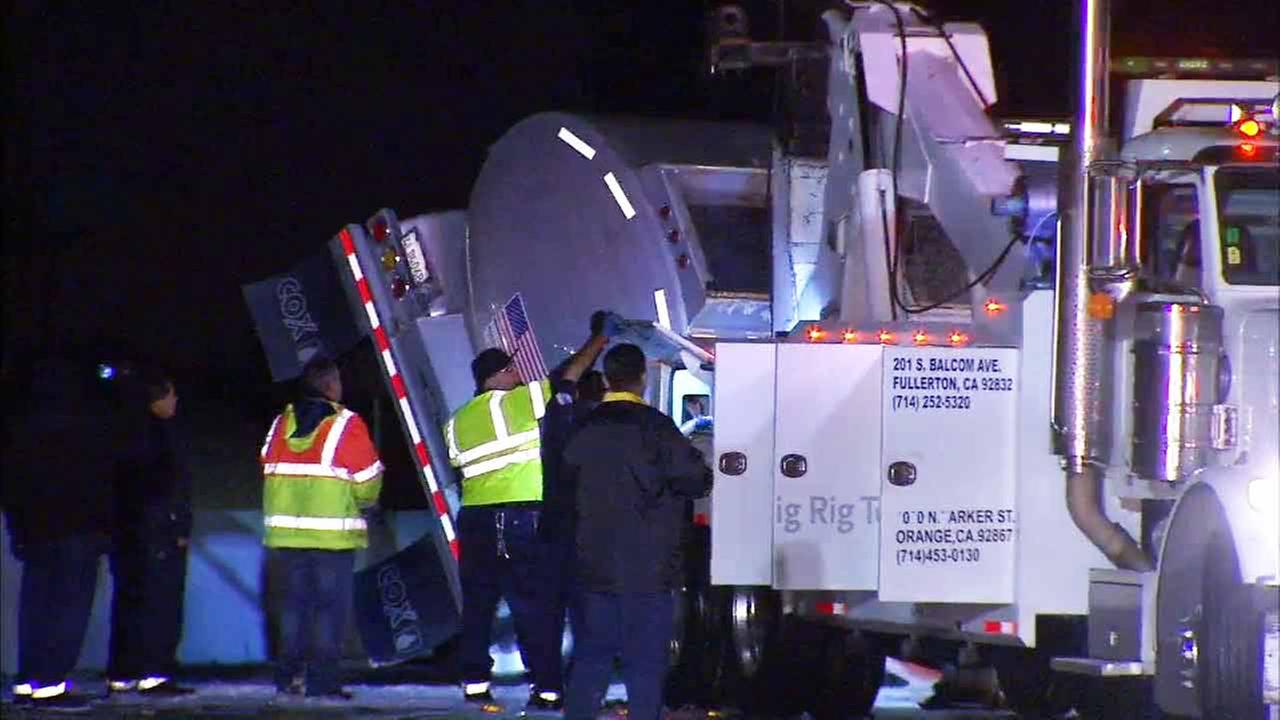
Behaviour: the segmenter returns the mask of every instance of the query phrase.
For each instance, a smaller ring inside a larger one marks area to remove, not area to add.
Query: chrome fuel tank
[[[1145,479],[1172,482],[1185,479],[1208,462],[1213,446],[1214,406],[1219,403],[1223,333],[1223,310],[1217,306],[1180,302],[1146,302],[1139,305],[1135,322],[1132,460],[1132,472]]]

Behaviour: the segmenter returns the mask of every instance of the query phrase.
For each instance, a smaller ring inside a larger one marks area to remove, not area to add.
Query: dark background
[[[241,401],[245,415],[261,416],[270,381],[238,289],[240,284],[281,271],[325,242],[340,227],[387,205],[405,215],[464,206],[488,146],[521,117],[547,109],[671,116],[769,120],[771,82],[764,72],[711,84],[701,72],[705,3],[693,1],[548,0],[544,2],[209,2],[45,3],[20,0],[6,5],[5,42],[4,342],[6,363],[33,346],[114,339],[173,368],[188,385]],[[978,20],[990,33],[1001,91],[1000,114],[1068,116],[1074,39],[1071,3],[1033,0],[941,0],[926,4],[944,17]],[[1117,2],[1115,54],[1275,56],[1280,3],[1270,0],[1220,2],[1132,0]],[[756,38],[814,39],[821,2],[788,1],[781,18],[776,0],[745,1]]]

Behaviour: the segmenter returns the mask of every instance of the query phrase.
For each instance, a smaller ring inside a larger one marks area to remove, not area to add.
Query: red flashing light
[[[896,341],[895,335],[891,331],[885,330],[881,330],[878,334],[878,339],[881,344],[894,344]]]
[[[807,332],[807,336],[810,342],[817,342],[823,340],[826,336],[826,331],[817,326],[811,326]]]
[[[390,229],[388,223],[384,217],[379,217],[373,222],[372,233],[376,242],[381,243],[385,242],[388,238],[390,234]]]
[[[409,288],[408,282],[402,277],[398,275],[393,278],[391,285],[391,291],[394,298],[399,299],[403,298]]]
[[[953,331],[948,337],[950,343],[955,346],[965,345],[968,341],[968,336],[960,331]]]
[[[1250,138],[1255,138],[1262,132],[1261,124],[1255,118],[1249,117],[1245,117],[1238,122],[1235,130],[1245,137]]]
[[[1247,158],[1251,158],[1255,156],[1257,152],[1257,147],[1254,143],[1248,142],[1243,142],[1238,147],[1238,151],[1241,156]]]
[[[845,330],[842,334],[843,341],[847,343],[856,343],[859,339],[859,332],[852,330]]]
[[[929,336],[924,330],[918,330],[913,335],[913,342],[917,345],[926,345],[929,341]]]
[[[996,315],[1004,311],[1006,306],[995,299],[988,299],[984,304],[984,309],[988,315]]]

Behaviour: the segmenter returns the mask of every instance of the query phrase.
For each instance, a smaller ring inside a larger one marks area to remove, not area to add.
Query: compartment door
[[[714,483],[711,496],[711,580],[716,585],[770,585],[772,581],[771,553],[772,539],[773,476],[775,344],[718,343],[715,352],[714,391]]]
[[[1006,348],[885,348],[883,407],[884,430],[880,600],[889,601],[1008,604],[1014,600],[1016,415],[1018,386],[1018,350]]]
[[[874,590],[877,584],[878,564],[881,421],[881,346],[784,344],[777,346],[777,408],[773,466],[774,488],[773,511],[774,586],[783,589]]]

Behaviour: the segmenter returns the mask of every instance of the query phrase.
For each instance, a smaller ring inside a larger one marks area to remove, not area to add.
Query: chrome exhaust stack
[[[1112,321],[1105,305],[1091,309],[1093,262],[1117,257],[1130,249],[1117,248],[1108,223],[1098,222],[1100,200],[1110,194],[1111,179],[1094,176],[1093,169],[1107,158],[1110,9],[1108,0],[1079,0],[1078,11],[1081,53],[1078,65],[1076,109],[1070,154],[1063,166],[1059,203],[1060,217],[1057,258],[1053,417],[1052,423],[1054,452],[1061,457],[1066,476],[1066,501],[1074,523],[1118,568],[1136,570],[1151,570],[1153,565],[1129,533],[1106,517],[1103,502],[1103,475],[1112,450],[1110,412],[1113,389],[1108,383],[1113,371]]]

